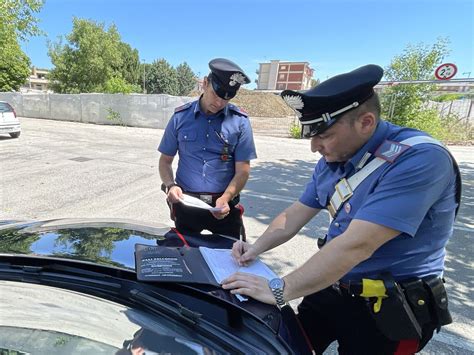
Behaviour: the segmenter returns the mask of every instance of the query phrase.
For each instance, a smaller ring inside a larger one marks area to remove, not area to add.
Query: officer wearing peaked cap
[[[303,296],[303,300],[298,307],[298,317],[316,352],[321,355],[331,342],[338,340],[340,354],[411,354],[421,350],[432,337],[434,330],[452,321],[449,313],[447,296],[442,278],[447,243],[452,234],[454,220],[460,201],[460,174],[455,160],[443,145],[423,132],[394,125],[380,118],[380,103],[373,88],[383,76],[383,70],[375,65],[367,65],[350,72],[333,77],[306,92],[284,91],[281,96],[296,112],[303,127],[303,136],[311,139],[311,150],[322,155],[301,197],[272,221],[267,229],[254,244],[235,242],[232,253],[241,264],[248,263],[262,253],[288,241],[321,210],[327,210],[331,218],[326,238],[318,245],[322,248],[300,267],[281,279],[267,281],[248,274],[237,273],[224,280],[223,287],[281,307],[288,301]]]
[[[289,90],[282,91],[281,95],[284,100],[290,107],[294,109],[302,125],[302,137],[309,138],[322,133],[330,127],[345,113],[357,107],[374,95],[374,91],[373,87],[380,81],[383,75],[383,69],[376,65],[368,65],[357,69],[349,73],[338,75],[303,93]]]
[[[204,78],[203,93],[199,99],[177,108],[168,124],[158,149],[161,153],[159,164],[159,172],[163,183],[162,188],[166,193],[176,227],[181,233],[196,234],[205,229],[215,233],[226,235],[238,239],[240,235],[246,237],[242,218],[243,208],[239,201],[239,195],[248,180],[251,160],[256,158],[256,153],[251,126],[247,114],[236,106],[228,103],[236,94],[241,86],[251,81],[238,65],[227,59],[217,58],[209,62],[210,74]],[[182,203],[183,194],[191,195],[218,209],[213,211],[191,207]],[[177,152],[179,155],[178,166],[175,177],[171,165]]]

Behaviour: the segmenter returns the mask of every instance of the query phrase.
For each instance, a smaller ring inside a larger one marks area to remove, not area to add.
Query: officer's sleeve
[[[249,161],[253,159],[257,158],[253,135],[252,128],[250,124],[250,120],[246,117],[243,117],[240,126],[240,134],[239,139],[234,151],[234,161]]]
[[[445,207],[449,211],[451,207],[453,212],[455,207],[454,195],[455,187],[455,175],[451,158],[443,148],[431,144],[411,148],[406,152],[382,174],[377,185],[353,218],[367,221],[385,226],[414,236],[429,210],[440,198],[447,189],[451,190],[453,198],[448,201]]]
[[[300,197],[298,201],[309,207],[313,208],[322,209],[326,206],[322,206],[319,201],[317,188],[318,184],[319,169],[322,165],[318,162],[314,170],[311,181],[307,183],[304,191]]]
[[[178,149],[177,131],[176,126],[177,128],[176,119],[176,114],[174,114],[169,121],[167,125],[163,136],[158,148],[158,151],[162,153],[171,156],[175,156]]]

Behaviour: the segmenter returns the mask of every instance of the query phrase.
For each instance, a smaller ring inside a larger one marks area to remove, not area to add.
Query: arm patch
[[[229,104],[229,109],[233,112],[238,114],[242,116],[248,117],[248,113],[244,110],[240,108],[239,107],[232,104]]]
[[[175,108],[174,112],[176,113],[187,109],[190,107],[191,107],[192,103],[193,102],[189,102],[187,103],[176,108]]]
[[[405,151],[411,147],[402,143],[388,140],[385,140],[378,148],[374,155],[390,163],[392,163]]]

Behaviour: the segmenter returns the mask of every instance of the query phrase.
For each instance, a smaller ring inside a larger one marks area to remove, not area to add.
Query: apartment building
[[[47,75],[50,71],[47,69],[43,69],[37,68],[33,66],[32,69],[31,73],[27,80],[27,81],[22,87],[23,90],[31,90],[48,91],[49,80],[47,79]]]
[[[315,70],[311,69],[308,62],[282,62],[278,60],[271,60],[270,63],[260,63],[257,71],[258,77],[257,82],[257,90],[283,90],[287,89],[296,90],[305,90],[311,88],[311,81],[314,71]]]

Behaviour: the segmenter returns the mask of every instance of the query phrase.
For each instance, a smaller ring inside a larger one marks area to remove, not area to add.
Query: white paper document
[[[203,209],[208,210],[212,212],[215,211],[219,211],[223,208],[219,208],[213,207],[198,198],[185,194],[183,194],[183,198],[179,200],[185,205],[190,207],[194,207]]]
[[[238,264],[231,254],[231,249],[215,249],[204,247],[199,247],[200,252],[208,265],[217,282],[221,284],[224,279],[236,272],[243,272],[261,276],[269,280],[278,277],[268,266],[258,259],[248,266],[239,266]]]

